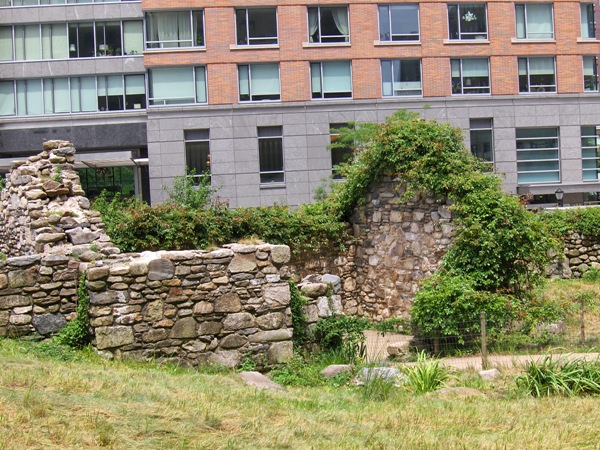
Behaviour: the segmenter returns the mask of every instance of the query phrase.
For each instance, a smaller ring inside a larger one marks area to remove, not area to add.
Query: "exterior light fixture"
[[[557,203],[558,207],[562,207],[563,206],[563,202],[564,192],[562,189],[558,188],[555,192],[556,200],[557,198]]]

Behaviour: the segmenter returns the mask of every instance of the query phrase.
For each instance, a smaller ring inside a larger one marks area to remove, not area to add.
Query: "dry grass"
[[[0,449],[140,448],[205,449],[287,449],[486,448],[597,448],[600,444],[598,398],[567,399],[563,398],[535,399],[518,396],[513,389],[511,373],[492,385],[482,382],[471,372],[462,372],[453,384],[474,387],[485,393],[482,397],[446,398],[434,395],[418,396],[397,392],[384,402],[364,400],[357,388],[294,388],[282,393],[257,391],[242,384],[235,373],[229,372],[211,374],[155,365],[102,361],[92,355],[84,355],[80,361],[66,362],[36,356],[27,351],[29,344],[0,340]]]

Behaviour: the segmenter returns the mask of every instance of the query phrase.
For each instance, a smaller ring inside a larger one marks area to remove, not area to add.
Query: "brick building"
[[[556,190],[565,191],[565,204],[600,201],[600,164],[596,133],[600,122],[597,68],[600,45],[596,29],[597,4],[570,0],[515,2],[492,0],[485,2],[397,1],[392,2],[262,1],[211,0],[203,3],[181,0],[106,1],[80,0],[0,0],[0,168],[6,169],[9,159],[38,151],[42,140],[67,138],[76,144],[83,183],[92,194],[103,187],[137,193],[157,203],[164,199],[164,187],[188,167],[201,171],[210,168],[212,183],[232,206],[309,203],[317,186],[334,173],[333,166],[348,155],[326,149],[338,128],[350,122],[379,121],[400,108],[417,111],[424,117],[448,121],[464,130],[466,145],[503,175],[508,192],[536,194],[536,202],[553,204]]]

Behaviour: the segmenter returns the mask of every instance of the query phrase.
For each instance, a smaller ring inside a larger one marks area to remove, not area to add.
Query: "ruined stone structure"
[[[600,270],[600,237],[596,239],[575,233],[565,238],[565,255],[568,260],[569,266],[572,272],[575,277],[580,277],[590,269]]]

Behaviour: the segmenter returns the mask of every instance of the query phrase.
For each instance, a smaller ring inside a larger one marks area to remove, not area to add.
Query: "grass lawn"
[[[457,384],[476,385],[484,393],[481,397],[445,398],[435,394],[418,396],[399,390],[385,401],[364,400],[358,387],[314,387],[290,388],[285,392],[258,391],[242,384],[236,373],[224,371],[201,372],[169,366],[150,364],[104,361],[89,353],[78,353],[71,362],[43,356],[30,344],[16,341],[0,340],[0,449],[84,448],[95,447],[122,448],[223,449],[390,448],[599,448],[600,398],[550,398],[536,399],[523,396],[514,390],[512,381],[514,374],[507,374],[493,385],[477,381],[472,374],[463,374]]]

